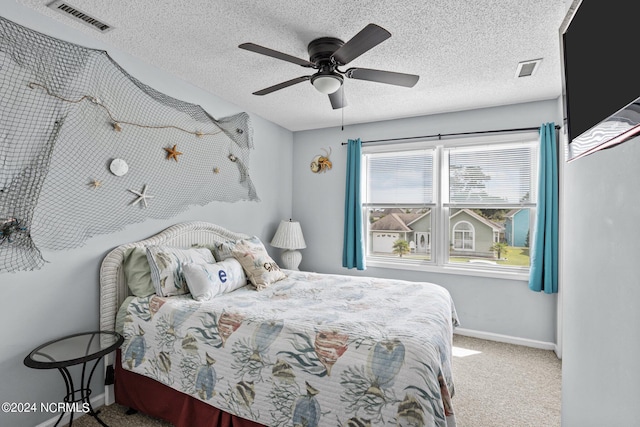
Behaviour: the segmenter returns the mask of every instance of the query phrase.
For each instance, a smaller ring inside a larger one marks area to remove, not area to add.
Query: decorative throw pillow
[[[240,263],[234,258],[230,258],[223,261],[212,264],[182,263],[182,271],[193,299],[200,301],[205,301],[210,300],[216,296],[233,291],[241,287],[246,286],[247,282],[244,271]]]
[[[155,288],[151,278],[151,272],[146,253],[146,248],[142,247],[134,247],[126,250],[124,254],[123,265],[123,270],[126,282],[132,294],[138,297],[145,297],[156,293]]]
[[[240,262],[245,272],[250,283],[259,291],[280,280],[287,277],[276,263],[268,254],[265,247],[258,237],[255,236],[250,238],[237,241],[232,249],[232,256]]]
[[[232,250],[235,245],[236,241],[227,241],[223,242],[218,242],[213,245],[212,251],[217,262],[219,262],[233,257]]]
[[[194,248],[186,249],[170,247],[154,246],[148,246],[146,251],[151,273],[151,278],[158,296],[168,296],[185,294],[189,292],[182,271],[182,264],[187,262],[200,263],[215,263],[214,258],[210,250],[205,248]]]

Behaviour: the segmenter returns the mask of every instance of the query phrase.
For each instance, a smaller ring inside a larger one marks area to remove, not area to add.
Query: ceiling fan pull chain
[[[344,108],[341,108],[342,122],[341,131],[344,131]],[[343,87],[342,94],[342,104],[344,107],[344,89]]]

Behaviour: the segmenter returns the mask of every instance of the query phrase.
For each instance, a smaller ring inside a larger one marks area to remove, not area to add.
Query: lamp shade
[[[302,233],[300,222],[289,220],[290,221],[282,220],[271,242],[271,245],[277,248],[288,249],[302,249],[307,247]]]
[[[311,82],[316,89],[320,92],[324,94],[330,94],[335,92],[339,89],[342,84],[342,77],[338,75],[330,74],[317,74],[312,77]]]

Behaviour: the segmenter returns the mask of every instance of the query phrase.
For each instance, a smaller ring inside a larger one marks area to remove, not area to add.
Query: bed
[[[246,261],[248,249],[241,244],[258,239],[207,222],[186,222],[169,227],[151,238],[115,247],[104,259],[100,271],[100,328],[122,332],[126,340],[113,359],[107,359],[107,377],[111,376],[110,364],[114,366],[114,385],[105,389],[106,404],[115,402],[182,427],[242,426],[364,426],[387,425],[455,427],[452,399],[454,391],[451,363],[453,329],[459,324],[453,303],[446,289],[431,283],[282,270],[274,263],[259,262],[279,278],[262,285],[247,268],[248,283],[213,296],[201,293],[196,281],[185,280],[189,289],[168,296],[164,287],[147,296],[136,296],[126,280],[133,281],[129,259],[134,252],[153,253],[154,247],[211,250],[214,259],[203,266],[183,261],[181,274],[191,280],[193,266],[217,273],[225,262]],[[220,260],[215,249],[234,244],[228,261]],[[224,270],[224,280],[233,276],[230,270]]]

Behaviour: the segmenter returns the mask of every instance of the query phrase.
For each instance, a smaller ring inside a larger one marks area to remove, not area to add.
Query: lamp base
[[[298,271],[298,267],[302,259],[302,254],[297,250],[284,250],[281,255],[281,258],[283,266],[286,269]]]

